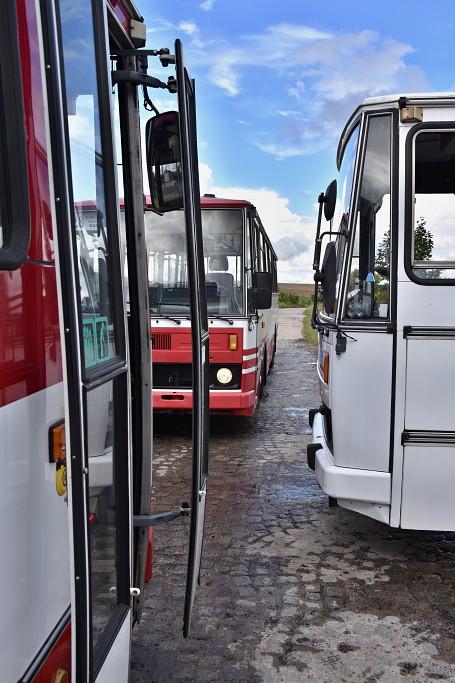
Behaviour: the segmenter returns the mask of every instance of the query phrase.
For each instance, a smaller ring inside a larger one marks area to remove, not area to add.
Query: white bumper
[[[318,412],[314,418],[312,443],[320,443],[322,447],[315,453],[315,472],[320,486],[325,493],[332,498],[350,501],[358,501],[390,506],[391,492],[391,477],[390,473],[342,467],[336,465],[325,438],[322,415]]]

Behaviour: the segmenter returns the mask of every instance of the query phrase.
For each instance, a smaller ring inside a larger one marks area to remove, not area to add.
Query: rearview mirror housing
[[[253,291],[253,304],[256,309],[270,309],[272,304],[272,277],[270,273],[266,272],[255,272],[252,277]]]
[[[335,178],[328,186],[325,193],[324,210],[324,215],[326,220],[328,221],[332,220],[335,211],[337,195],[337,182]]]
[[[146,126],[146,157],[152,207],[158,211],[165,212],[176,210],[183,208],[183,173],[181,159],[179,121],[178,112],[170,111],[154,116],[148,120]]]

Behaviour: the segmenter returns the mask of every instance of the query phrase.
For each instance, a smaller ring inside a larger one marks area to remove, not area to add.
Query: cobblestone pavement
[[[354,683],[417,683],[436,680],[455,681],[455,534],[396,531],[350,511],[329,507],[306,463],[305,448],[309,437],[308,408],[318,404],[314,349],[300,340],[280,340],[275,366],[268,378],[264,399],[254,419],[213,418],[204,556],[201,583],[196,599],[190,639],[184,640],[181,635],[188,528],[186,520],[155,529],[154,579],[148,586],[142,623],[134,629],[130,682],[211,681]],[[187,418],[155,418],[159,435],[155,446],[154,503],[155,510],[172,509],[188,498],[190,483],[190,423]]]

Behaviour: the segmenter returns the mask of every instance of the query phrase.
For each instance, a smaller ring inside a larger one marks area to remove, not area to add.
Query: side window
[[[261,266],[260,235],[260,230],[259,225],[256,219],[254,221],[254,235],[253,239],[255,254],[255,271],[261,271]]]
[[[11,270],[18,269],[26,258],[30,239],[29,197],[26,154],[26,135],[20,55],[16,9],[16,1],[6,0],[2,5],[2,21],[0,25],[0,269]]]
[[[254,260],[253,240],[254,236],[254,222],[251,213],[248,211],[246,219],[246,236],[245,245],[246,243],[245,260],[246,286],[247,292],[247,314],[254,313],[252,281],[252,276]]]
[[[360,183],[360,191],[356,210],[351,258],[349,266],[347,296],[345,308],[345,317],[349,319],[388,319],[390,298],[390,276],[391,174],[391,115],[379,115],[371,117],[368,124],[364,162]]]
[[[105,189],[106,185],[105,151],[103,143],[98,86],[95,67],[95,38],[92,17],[91,2],[78,12],[78,20],[69,20],[63,14],[62,27],[62,38],[65,44],[64,61],[67,96],[68,126],[72,175],[73,215],[79,270],[80,300],[84,349],[84,373],[101,372],[105,364],[121,356],[122,351],[119,345],[119,316],[114,305],[121,300],[121,293],[113,288],[113,283],[117,282],[113,275],[117,254],[112,250],[117,238],[116,212],[109,208]],[[84,50],[80,53],[77,47],[84,43]]]
[[[418,133],[414,139],[414,175],[411,254],[412,271],[417,278],[425,281],[434,280],[455,279],[455,131],[426,130]]]

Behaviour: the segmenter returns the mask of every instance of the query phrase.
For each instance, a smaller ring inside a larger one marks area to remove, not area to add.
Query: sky
[[[339,136],[348,117],[365,97],[390,93],[455,90],[455,3],[451,0],[413,0],[383,0],[375,2],[320,0],[177,0],[169,2],[142,0],[139,5],[147,26],[148,48],[172,47],[176,37],[182,39],[186,63],[196,82],[198,135],[201,193],[212,192],[218,196],[247,199],[255,204],[279,257],[279,282],[312,282],[313,243],[316,226],[317,196],[336,175],[335,154]],[[176,108],[175,99],[158,90],[154,100],[160,111]],[[151,60],[150,71],[164,79],[173,72],[161,68],[156,60]]]

